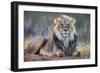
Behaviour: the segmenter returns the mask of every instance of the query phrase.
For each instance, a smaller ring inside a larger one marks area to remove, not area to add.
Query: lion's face
[[[61,16],[54,19],[54,31],[59,40],[64,40],[62,39],[66,38],[70,36],[70,33],[75,32],[75,26],[74,28],[75,20],[75,19],[71,17],[64,15]]]

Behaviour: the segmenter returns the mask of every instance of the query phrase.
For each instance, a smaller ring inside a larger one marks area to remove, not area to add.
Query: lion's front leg
[[[78,36],[74,35],[74,40],[69,41],[69,45],[68,48],[65,53],[67,56],[80,56],[81,55],[80,51],[78,51],[76,47],[77,47],[77,37]]]
[[[46,50],[46,48],[43,48],[40,50],[40,54],[44,56],[53,57],[61,57],[65,56],[64,52],[59,49],[54,49],[51,51]],[[48,49],[48,48],[47,47],[47,49]],[[50,48],[49,47],[49,49],[50,49]]]
[[[40,54],[43,56],[54,57],[57,55],[53,52],[47,51],[43,48],[40,50]]]
[[[74,35],[74,39],[71,43],[72,52],[72,56],[76,56],[80,57],[81,55],[80,51],[78,51],[76,47],[77,47],[77,37],[78,39],[77,35]]]
[[[77,51],[73,52],[72,56],[76,56],[80,57],[81,55],[80,51],[76,50]]]
[[[77,35],[74,35],[74,40],[70,42],[70,46],[72,47],[70,47],[72,52],[72,56],[76,56],[80,57],[81,55],[80,51],[78,51],[76,47],[77,47]]]
[[[57,57],[61,57],[65,56],[64,52],[60,50],[55,51],[57,52],[53,52],[55,53]]]

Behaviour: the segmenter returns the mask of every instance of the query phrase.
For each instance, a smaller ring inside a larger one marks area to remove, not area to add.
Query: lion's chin
[[[55,32],[56,37],[60,40],[64,40],[70,37],[69,36],[68,34],[64,35],[60,35],[62,34],[58,32]]]

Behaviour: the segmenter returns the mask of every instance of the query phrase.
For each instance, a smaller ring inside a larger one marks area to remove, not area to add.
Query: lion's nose
[[[69,33],[68,30],[68,28],[64,28],[64,32],[65,34]]]
[[[68,29],[64,29],[65,32],[69,30]]]

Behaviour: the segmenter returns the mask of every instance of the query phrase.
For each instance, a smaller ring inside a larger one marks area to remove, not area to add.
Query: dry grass
[[[24,40],[24,49],[26,49],[29,44],[31,41],[32,40],[28,38]]]
[[[78,49],[81,53],[81,58],[86,59],[86,58],[90,58],[90,46],[89,45],[85,45],[85,46],[78,47]]]

